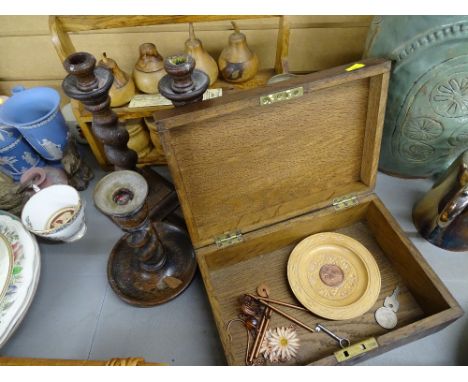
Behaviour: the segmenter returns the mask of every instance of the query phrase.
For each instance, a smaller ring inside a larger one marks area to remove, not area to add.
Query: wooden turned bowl
[[[336,320],[344,320],[360,316],[372,308],[380,293],[381,279],[379,268],[372,254],[358,241],[348,236],[336,233],[326,232],[309,236],[296,245],[288,260],[287,275],[290,286],[297,299],[308,309],[313,313],[327,319]]]

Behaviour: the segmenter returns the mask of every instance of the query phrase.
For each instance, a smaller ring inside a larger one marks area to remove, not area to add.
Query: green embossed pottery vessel
[[[381,171],[401,177],[429,177],[445,170],[468,146],[468,16],[379,16],[374,18],[369,30],[364,57],[387,57],[393,61],[379,167]]]

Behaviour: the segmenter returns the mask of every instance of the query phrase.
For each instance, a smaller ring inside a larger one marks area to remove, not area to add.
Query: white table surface
[[[23,322],[9,341],[0,351],[0,356],[75,359],[94,359],[105,360],[115,357],[144,357],[146,361],[161,362],[176,365],[224,365],[226,362],[199,272],[186,291],[176,299],[162,306],[151,308],[136,308],[122,302],[113,292],[107,282],[106,269],[107,259],[111,249],[122,234],[119,229],[94,208],[91,196],[95,184],[104,174],[91,159],[97,177],[82,194],[86,202],[86,215],[88,230],[84,239],[71,244],[48,244],[40,242],[42,261],[41,277],[35,298]],[[455,253],[442,250],[428,243],[418,235],[411,221],[411,210],[414,203],[433,184],[428,180],[405,180],[379,174],[376,192],[429,263],[464,309],[468,311],[468,253]],[[454,323],[437,333],[361,363],[361,365],[468,365],[468,314]],[[162,173],[168,170],[161,168]]]

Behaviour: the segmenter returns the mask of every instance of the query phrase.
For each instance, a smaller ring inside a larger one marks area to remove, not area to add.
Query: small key
[[[383,306],[392,309],[394,313],[398,312],[400,304],[399,305],[398,296],[399,292],[400,294],[400,290],[399,286],[397,286],[391,295],[385,298]]]
[[[344,338],[342,338],[332,332],[321,324],[317,324],[315,328],[315,331],[318,332],[322,331],[331,337],[338,342],[341,348],[345,348],[350,346],[350,342],[348,339]]]

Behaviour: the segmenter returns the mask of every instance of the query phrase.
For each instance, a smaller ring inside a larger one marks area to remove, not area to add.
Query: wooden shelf
[[[258,87],[266,85],[267,82],[275,73],[274,69],[265,69],[260,71],[253,79],[243,83],[238,84],[234,84],[218,79],[211,88],[223,88],[223,94],[228,94],[234,92]],[[119,119],[125,120],[128,119],[134,119],[148,117],[152,116],[156,111],[173,108],[173,106],[157,106],[149,107],[131,108],[127,106],[123,106],[112,109],[118,115]],[[89,123],[92,121],[92,115],[88,111],[87,112],[79,102],[72,100],[78,110],[81,121]]]
[[[59,57],[62,61],[76,51],[69,34],[82,32],[125,27],[135,27],[145,25],[176,24],[183,24],[193,22],[230,21],[241,19],[278,18],[278,32],[276,42],[276,48],[274,68],[261,70],[253,79],[241,84],[231,84],[219,79],[211,88],[223,88],[223,94],[264,86],[270,77],[276,74],[288,72],[288,55],[290,30],[287,16],[257,15],[234,16],[230,15],[221,15],[217,16],[127,16],[123,17],[115,16],[49,16],[49,27],[53,44]],[[82,105],[72,100],[72,109],[77,121],[97,160],[103,168],[108,168],[108,164],[102,143],[95,138],[91,130],[92,115],[84,109]],[[161,106],[134,108],[124,107],[112,108],[121,121],[150,117],[157,111],[174,107],[172,106]],[[165,164],[165,158],[161,158],[161,153],[157,152],[156,157],[147,156],[139,159],[138,166]],[[160,146],[153,142],[153,146],[159,151]],[[153,134],[152,139],[157,141],[158,137]]]

